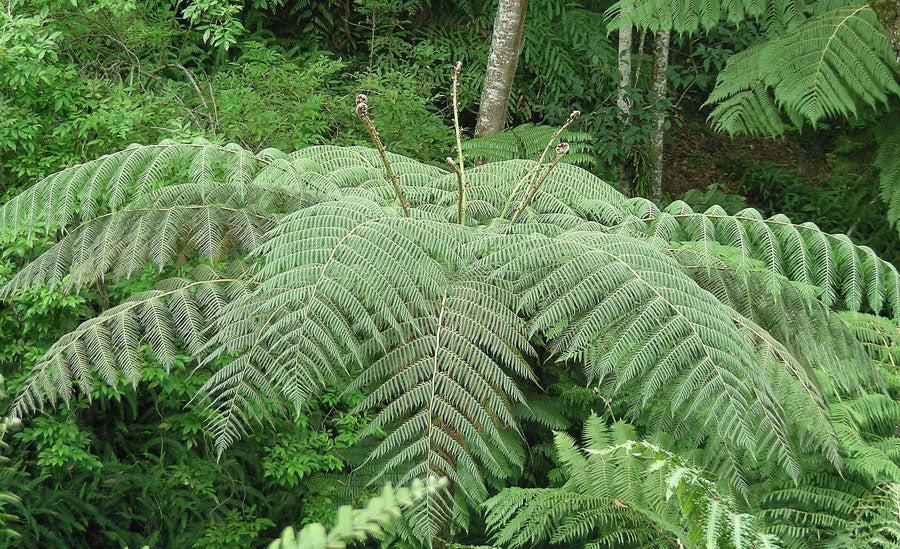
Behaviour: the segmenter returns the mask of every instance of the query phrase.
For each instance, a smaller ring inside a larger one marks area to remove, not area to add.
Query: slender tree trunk
[[[666,111],[660,107],[655,115],[653,126],[652,145],[651,199],[658,203],[662,200],[664,156],[664,146]],[[670,39],[670,31],[657,31],[655,39],[653,57],[652,89],[657,101],[663,100],[667,93],[667,73]]]
[[[502,130],[506,121],[507,107],[520,52],[520,45],[528,0],[500,0],[492,34],[492,41],[489,53],[484,85],[476,124],[475,137],[482,137]]]
[[[632,86],[638,87],[640,80],[640,73],[643,63],[645,47],[646,28],[641,30],[638,48],[636,58],[637,62],[635,67],[633,61],[634,75]]]
[[[626,134],[631,124],[631,101],[627,94],[632,78],[632,27],[630,25],[619,29],[618,44],[618,67],[620,75],[620,80],[617,99],[617,104],[619,111],[619,120],[622,136]],[[631,165],[628,156],[630,151],[625,150],[625,155],[618,168],[618,179],[621,191],[627,196],[631,196],[633,192],[633,175]],[[630,6],[623,9],[626,15],[631,10]]]
[[[898,63],[900,63],[900,0],[870,0],[869,4],[875,13],[877,18],[885,29],[889,42],[897,57]]]

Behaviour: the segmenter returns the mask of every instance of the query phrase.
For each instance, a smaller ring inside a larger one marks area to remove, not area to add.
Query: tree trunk
[[[627,94],[632,78],[632,26],[619,28],[618,43],[618,66],[620,77],[617,100],[619,122],[623,138],[631,124],[631,102]],[[625,155],[618,168],[618,179],[621,191],[627,196],[631,196],[633,192],[633,175],[629,155],[630,151],[626,150]],[[631,10],[630,6],[623,9],[623,16]]]
[[[484,86],[476,124],[475,137],[482,137],[502,130],[506,121],[507,107],[520,52],[520,45],[528,0],[500,0],[492,34],[492,41],[489,54]]]
[[[875,13],[877,18],[885,29],[889,42],[897,57],[898,63],[900,63],[900,0],[870,0],[869,4]]]
[[[664,157],[664,145],[666,112],[663,104],[659,104],[654,118],[653,129],[651,159],[652,157],[651,199],[657,203],[661,202],[662,196]],[[657,31],[655,39],[653,59],[652,89],[657,101],[660,102],[665,99],[667,92],[667,73],[670,39],[670,31]]]

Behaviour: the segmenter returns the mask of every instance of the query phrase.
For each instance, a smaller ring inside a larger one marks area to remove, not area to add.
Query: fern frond
[[[778,104],[800,115],[814,125],[824,117],[857,115],[861,105],[868,105],[874,109],[878,104],[886,104],[890,95],[900,95],[895,55],[884,31],[871,8],[865,2],[835,9],[809,20],[781,37],[778,42],[769,46],[763,54],[762,64],[773,67],[774,71],[769,74],[767,84],[772,87]]]
[[[840,316],[873,361],[879,362],[885,369],[896,370],[900,362],[900,330],[894,322],[883,317],[855,312],[840,312]]]
[[[688,465],[678,456],[652,443],[627,441],[612,443],[610,433],[595,416],[588,420],[601,435],[585,442],[585,449],[578,449],[567,435],[557,434],[555,444],[568,480],[562,488],[534,489],[508,488],[486,502],[488,527],[495,532],[496,543],[511,547],[521,547],[545,541],[570,545],[639,547],[662,542],[665,547],[677,544],[711,547],[777,547],[779,540],[764,532],[754,517],[739,512],[737,504],[721,493],[702,471]]]
[[[876,138],[878,142],[876,157],[874,163],[879,171],[880,194],[883,201],[887,206],[887,218],[893,224],[897,225],[900,220],[900,114],[895,112],[889,114],[876,130]]]
[[[778,288],[772,291],[769,273],[761,261],[741,262],[741,257],[735,248],[715,245],[714,251],[688,243],[674,248],[669,252],[698,284],[734,311],[733,320],[749,332],[748,336],[755,339],[794,368],[805,372],[797,377],[817,386],[813,368],[827,370],[840,388],[847,393],[859,391],[864,387],[880,387],[881,381],[865,349],[842,319],[815,297],[816,289],[781,277],[777,278]]]
[[[438,293],[426,296],[427,306],[417,310],[409,323],[410,333],[401,343],[370,366],[350,385],[351,389],[359,389],[375,384],[358,407],[359,411],[374,409],[380,410],[361,435],[366,436],[385,430],[389,434],[374,446],[367,459],[381,462],[383,473],[400,472],[404,479],[430,474],[447,476],[471,503],[481,503],[487,496],[482,469],[495,478],[507,477],[510,466],[521,467],[522,457],[516,448],[507,446],[502,430],[519,431],[510,405],[525,401],[512,376],[533,378],[524,357],[535,354],[525,336],[524,322],[514,313],[514,295],[502,286],[478,276],[466,273],[448,280]],[[433,537],[437,532],[438,524],[421,523],[414,526]]]
[[[270,544],[268,549],[340,549],[350,543],[382,537],[385,528],[404,514],[408,514],[422,499],[432,497],[442,492],[447,484],[445,479],[430,478],[426,483],[417,479],[412,482],[408,488],[403,487],[395,489],[390,484],[386,484],[379,495],[370,499],[362,509],[354,509],[346,505],[338,509],[336,523],[329,531],[319,523],[309,524],[296,533],[290,526],[284,530],[280,538]]]
[[[206,266],[194,268],[189,277],[165,279],[150,290],[133,295],[118,305],[85,322],[52,345],[32,368],[11,407],[10,416],[17,417],[41,409],[48,399],[54,406],[58,400],[68,402],[77,385],[86,396],[90,396],[96,373],[108,386],[117,387],[121,376],[133,385],[139,381],[142,366],[141,345],[149,344],[155,358],[165,366],[171,365],[176,355],[176,341],[183,341],[192,353],[199,355],[209,336],[210,321],[220,315],[226,303],[248,293],[250,288],[239,271],[221,272]]]
[[[351,365],[364,365],[369,346],[385,351],[415,329],[416,311],[427,307],[428,297],[446,284],[447,275],[434,256],[453,260],[457,241],[452,235],[461,228],[424,219],[397,217],[396,212],[364,199],[347,199],[313,206],[287,216],[265,237],[265,241],[250,257],[264,260],[252,279],[258,291],[228,307],[220,319],[210,360],[220,355],[240,355],[231,366],[216,373],[202,389],[217,394],[210,405],[222,412],[215,429],[218,448],[227,447],[239,435],[237,410],[246,399],[262,399],[249,380],[266,378],[293,407],[301,407],[312,390],[348,371]]]
[[[774,47],[768,41],[748,48],[729,57],[724,68],[717,76],[716,84],[703,106],[713,106],[708,118],[715,130],[725,132],[732,135],[738,133],[777,136],[784,133],[787,127],[777,106],[774,94],[768,83],[771,74],[775,69],[762,64],[763,55],[768,47]]]
[[[490,242],[494,251],[485,259],[497,265],[497,277],[520,277],[523,312],[528,315],[530,334],[542,333],[550,339],[549,347],[562,360],[576,360],[584,364],[590,377],[602,379],[614,375],[616,395],[627,395],[635,410],[648,411],[652,402],[662,424],[677,424],[690,420],[715,429],[736,447],[753,453],[762,442],[785,468],[797,472],[792,450],[787,442],[784,412],[772,399],[772,386],[760,374],[756,361],[740,330],[715,298],[695,285],[670,259],[642,241],[619,235],[574,232],[556,238],[526,237]]]
[[[797,24],[803,18],[802,7],[794,0],[710,0],[699,2],[688,0],[619,0],[608,9],[606,14],[610,19],[608,26],[609,31],[620,29],[623,25],[634,26],[654,32],[661,30],[672,30],[680,34],[694,34],[701,30],[708,31],[720,24],[723,17],[730,23],[739,25],[749,18],[764,19],[771,28],[788,28]]]
[[[669,242],[712,242],[737,248],[741,261],[761,260],[768,270],[773,289],[777,287],[777,275],[783,275],[790,280],[819,288],[818,298],[828,307],[836,306],[839,298],[841,307],[856,312],[865,304],[876,312],[888,309],[895,317],[900,316],[900,280],[895,266],[879,258],[869,247],[855,244],[845,235],[833,235],[822,231],[813,223],[795,223],[781,214],[766,219],[756,210],[748,208],[732,216],[715,206],[703,213],[694,212],[686,203],[676,201],[659,213],[644,215],[642,232]],[[622,224],[621,230],[632,231],[641,228],[637,222]]]
[[[868,497],[860,499],[856,512],[856,519],[850,527],[850,534],[856,543],[861,547],[879,547],[895,549],[900,546],[900,484],[893,482],[882,485]]]
[[[130,276],[151,262],[160,270],[175,259],[199,253],[215,264],[233,251],[249,252],[261,242],[263,232],[274,224],[274,216],[266,212],[267,208],[257,209],[262,202],[262,191],[256,193],[256,204],[247,205],[234,202],[231,198],[218,196],[222,188],[203,193],[190,183],[185,190],[178,186],[165,188],[149,194],[146,199],[112,213],[98,216],[72,229],[50,249],[18,272],[0,291],[0,295],[7,295],[20,289],[44,285],[55,285],[66,279],[65,290],[90,284],[111,273],[115,279]]]
[[[0,207],[0,226],[7,230],[16,230],[23,226],[29,233],[39,228],[48,234],[68,225],[75,219],[86,220],[111,211],[116,211],[136,198],[174,181],[209,183],[217,173],[232,173],[239,164],[242,177],[232,179],[243,182],[264,163],[247,151],[235,146],[224,147],[201,140],[191,143],[164,141],[157,145],[143,146],[134,145],[124,150],[52,174]],[[185,180],[179,171],[183,167],[190,177]]]

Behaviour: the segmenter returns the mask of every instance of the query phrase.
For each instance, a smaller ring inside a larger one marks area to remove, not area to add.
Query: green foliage
[[[708,474],[691,466],[680,457],[650,442],[629,440],[635,435],[633,426],[620,422],[608,427],[597,415],[586,421],[584,429],[585,448],[577,448],[572,438],[561,432],[555,438],[556,452],[566,480],[562,487],[532,489],[510,488],[486,502],[488,524],[496,533],[496,543],[506,547],[522,547],[546,540],[553,544],[572,546],[577,543],[586,547],[654,547],[659,546],[722,547],[779,547],[778,539],[762,531],[762,525],[751,516],[739,512],[737,502],[720,493]]]
[[[878,124],[878,150],[874,163],[880,172],[881,198],[888,207],[888,220],[895,225],[900,217],[897,205],[900,185],[896,146],[896,114],[891,111],[882,122],[874,116],[879,108],[891,109],[900,92],[900,81],[896,54],[883,27],[869,4],[857,2],[817,2],[805,5],[786,0],[759,2],[690,2],[653,0],[639,3],[623,0],[610,7],[610,29],[633,25],[650,30],[669,29],[688,34],[715,29],[722,18],[739,25],[745,17],[765,18],[769,30],[769,38],[732,55],[716,78],[716,85],[704,105],[713,107],[708,118],[715,129],[731,134],[740,133],[778,136],[793,128],[802,128],[808,122],[814,129],[828,119],[843,118]]]
[[[365,420],[349,426],[360,433],[340,443],[367,448],[360,462],[363,484],[441,475],[453,483],[453,498],[428,494],[424,514],[408,523],[413,539],[430,539],[489,497],[490,487],[516,477],[526,461],[517,410],[526,404],[522,382],[535,381],[534,359],[577,365],[609,400],[635,421],[689,437],[696,449],[710,436],[724,450],[723,471],[736,486],[762,459],[786,477],[801,478],[804,452],[818,453],[835,466],[842,462],[840,429],[829,421],[827,403],[806,363],[829,368],[840,390],[855,391],[874,382],[861,347],[831,318],[829,308],[900,312],[898,272],[867,248],[780,215],[767,219],[749,208],[731,216],[716,206],[701,214],[679,201],[660,211],[649,200],[625,198],[587,171],[560,163],[549,173],[516,225],[499,218],[499,211],[526,192],[518,182],[541,168],[532,161],[491,162],[468,170],[469,226],[456,224],[456,183],[453,173],[397,155],[389,155],[413,209],[409,218],[394,206],[393,185],[385,178],[377,152],[366,148],[312,147],[289,155],[270,148],[259,153],[201,142],[133,148],[50,176],[1,208],[6,227],[70,227],[54,246],[17,272],[2,290],[9,296],[49,283],[61,291],[129,278],[149,265],[164,273],[154,285],[128,294],[54,343],[21,384],[11,412],[18,416],[56,399],[71,402],[74,391],[90,395],[97,384],[140,383],[146,373],[145,344],[162,367],[176,367],[185,347],[209,374],[190,397],[219,452],[254,434],[247,428],[255,417],[278,421],[281,410],[306,411],[323,391],[343,386],[360,393],[352,411]],[[300,421],[298,434],[270,447],[263,471],[279,470],[272,480],[291,489],[306,476],[340,468],[324,430],[318,436]],[[198,265],[166,276],[164,271],[190,257],[206,258],[217,266]],[[824,352],[816,340],[826,326],[836,345]],[[701,275],[711,269],[734,274],[713,279]],[[184,424],[190,437],[200,428]],[[782,328],[788,317],[796,329]]]
[[[612,526],[586,533],[591,520],[571,520],[567,536],[629,540],[659,530],[659,540],[726,545],[754,528],[794,546],[869,546],[897,540],[890,513],[897,497],[895,321],[848,310],[897,315],[897,272],[865,246],[892,260],[892,246],[872,191],[839,177],[817,189],[779,171],[731,162],[751,203],[822,227],[766,217],[713,191],[661,209],[642,199],[629,200],[573,163],[602,173],[623,160],[640,165],[653,115],[660,109],[692,109],[730,55],[768,36],[780,36],[840,5],[750,4],[727,8],[683,4],[677,26],[709,29],[705,39],[674,39],[670,79],[679,92],[663,102],[644,92],[649,54],[635,55],[635,82],[627,87],[635,122],[624,135],[615,120],[616,49],[602,31],[604,5],[586,1],[531,0],[510,110],[510,132],[464,144],[464,152],[490,162],[468,170],[467,226],[456,225],[456,179],[441,161],[452,149],[447,91],[452,63],[464,61],[460,92],[462,125],[473,124],[496,3],[467,0],[244,1],[132,2],[12,2],[0,17],[0,239],[0,366],[13,396],[2,407],[26,419],[21,431],[7,435],[9,466],[0,473],[6,505],[0,519],[22,536],[1,546],[258,546],[278,535],[275,525],[299,524],[324,537],[335,523],[356,539],[371,516],[335,509],[364,500],[386,481],[398,485],[434,475],[449,478],[450,491],[429,491],[392,523],[389,546],[483,547],[489,541],[482,504],[494,496],[566,484],[568,469],[555,458],[552,430],[576,431],[595,413],[644,442],[604,453],[609,465],[630,460],[635,471],[657,466],[657,495],[600,506]],[[377,153],[358,146],[368,137],[351,110],[357,93],[364,92],[388,149],[417,159],[389,154],[413,207],[411,219],[401,214]],[[550,171],[533,163],[551,131],[575,108],[585,112],[568,155]],[[876,137],[883,152],[857,158],[891,176],[893,122],[888,116]],[[544,172],[549,174],[514,224],[501,217]],[[773,87],[762,87],[774,110],[781,107]],[[722,22],[757,17],[736,31]],[[728,504],[710,513],[710,493]]]
[[[720,205],[728,214],[734,214],[747,207],[746,198],[740,195],[728,193],[723,184],[719,183],[712,183],[704,192],[697,189],[690,189],[682,196],[682,200],[690,205],[693,209],[705,210],[715,205]]]
[[[380,495],[370,498],[364,509],[356,509],[346,506],[339,509],[335,525],[330,530],[318,523],[309,524],[298,532],[290,527],[286,528],[279,539],[274,541],[269,545],[269,549],[342,549],[350,542],[382,537],[384,528],[401,516],[403,512],[412,512],[408,509],[430,494],[443,490],[447,484],[446,479],[431,479],[425,482],[418,480],[413,481],[409,488],[394,489],[389,483],[382,488]]]
[[[1,491],[0,496],[0,541],[19,538],[20,534],[14,529],[10,528],[10,523],[17,523],[20,519],[16,515],[7,512],[6,507],[11,504],[18,505],[22,502],[20,495],[7,491]],[[14,428],[20,427],[21,423],[5,419],[0,426],[0,452],[0,477],[4,487],[8,485],[7,478],[14,470],[9,466],[10,460],[7,455],[9,446],[4,439],[7,433]],[[0,396],[5,397],[5,379],[0,375]]]
[[[837,8],[812,18],[781,36],[752,47],[733,57],[718,78],[716,87],[706,103],[716,106],[710,115],[715,128],[731,133],[739,132],[781,134],[785,127],[778,109],[784,110],[793,124],[801,127],[805,121],[814,125],[825,117],[858,117],[863,107],[875,108],[879,104],[886,105],[890,96],[900,95],[895,55],[882,28],[868,5],[854,4]]]
[[[538,160],[540,156],[556,129],[549,126],[536,126],[526,123],[485,137],[465,141],[463,147],[467,154],[473,158],[481,158],[488,162],[496,162],[505,160],[522,159]],[[570,152],[563,158],[562,162],[574,164],[587,169],[596,167],[597,161],[592,155],[592,134],[565,130],[558,136],[559,140],[570,144]]]

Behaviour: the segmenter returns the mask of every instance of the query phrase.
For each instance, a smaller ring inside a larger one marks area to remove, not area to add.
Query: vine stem
[[[394,188],[395,193],[406,217],[410,217],[410,209],[403,190],[399,182],[399,178],[393,170],[391,163],[387,155],[387,152],[381,140],[374,123],[368,113],[367,96],[364,94],[359,94],[356,98],[356,112],[359,117],[370,134],[384,166],[386,173]]]

